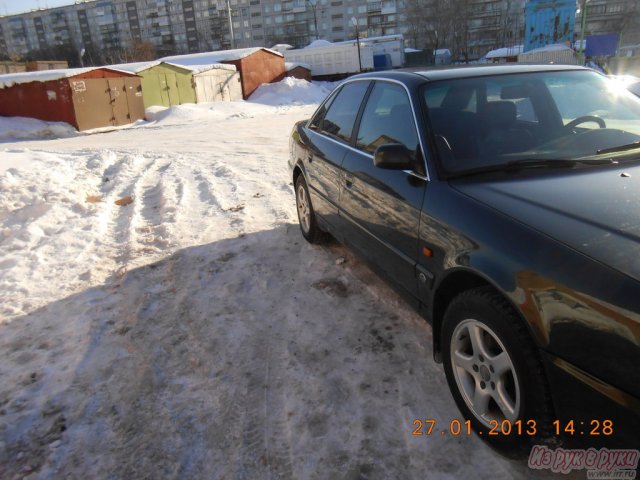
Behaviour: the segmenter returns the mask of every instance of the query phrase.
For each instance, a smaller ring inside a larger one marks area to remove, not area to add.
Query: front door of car
[[[407,147],[417,162],[423,162],[415,122],[409,97],[403,86],[393,83],[378,81],[374,84],[362,114],[356,138],[355,149],[350,149],[343,162],[344,175],[340,195],[340,215],[347,230],[344,241],[358,251],[380,269],[382,273],[401,286],[409,293],[416,297],[418,291],[415,270],[418,251],[418,235],[421,207],[427,184],[426,178],[422,175],[407,171],[384,169],[374,166],[373,156],[377,147],[384,144],[399,143]]]
[[[359,81],[345,85],[319,109],[305,130],[307,137],[305,141],[308,147],[307,153],[308,157],[303,159],[312,203],[317,214],[335,227],[338,214],[338,200],[340,191],[341,167],[345,154],[349,149],[348,145],[352,138],[353,129],[364,98],[371,81]]]

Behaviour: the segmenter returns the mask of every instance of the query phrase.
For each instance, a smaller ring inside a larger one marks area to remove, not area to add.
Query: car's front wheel
[[[301,232],[305,239],[311,243],[321,243],[326,239],[326,235],[318,226],[314,210],[310,199],[308,187],[303,175],[299,175],[295,183],[296,197],[296,206]]]
[[[477,433],[497,447],[520,446],[547,438],[552,420],[552,409],[548,386],[538,354],[524,327],[511,306],[491,288],[485,287],[463,292],[452,301],[445,314],[442,331],[443,358],[445,371],[448,383],[458,407]]]

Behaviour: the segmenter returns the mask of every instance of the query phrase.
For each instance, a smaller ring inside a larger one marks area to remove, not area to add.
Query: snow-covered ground
[[[436,419],[438,430],[459,417],[440,367],[432,361],[431,328],[365,266],[337,243],[314,248],[299,235],[287,158],[289,133],[295,121],[310,116],[315,105],[290,105],[305,102],[294,83],[288,105],[276,106],[247,102],[189,105],[153,111],[153,121],[117,131],[52,140],[6,142],[0,146],[0,479],[10,478],[405,479],[486,479],[541,478],[523,463],[499,456],[474,436],[412,436],[414,419]]]

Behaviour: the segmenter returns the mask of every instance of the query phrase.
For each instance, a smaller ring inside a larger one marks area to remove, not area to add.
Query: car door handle
[[[351,188],[353,185],[354,179],[353,175],[349,174],[346,174],[345,177],[345,184],[347,188]]]

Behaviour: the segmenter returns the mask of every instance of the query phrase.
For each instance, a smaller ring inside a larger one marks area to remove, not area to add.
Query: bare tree
[[[467,60],[468,56],[469,32],[469,24],[471,17],[471,0],[406,0],[405,5],[407,17],[408,35],[410,42],[414,47],[431,51],[437,48],[447,48],[451,50],[454,58]]]
[[[628,44],[636,44],[640,43],[640,6],[638,1],[628,1],[623,4],[623,11],[618,23],[619,23],[616,30],[620,33],[620,40],[619,44],[622,45],[623,40]]]

